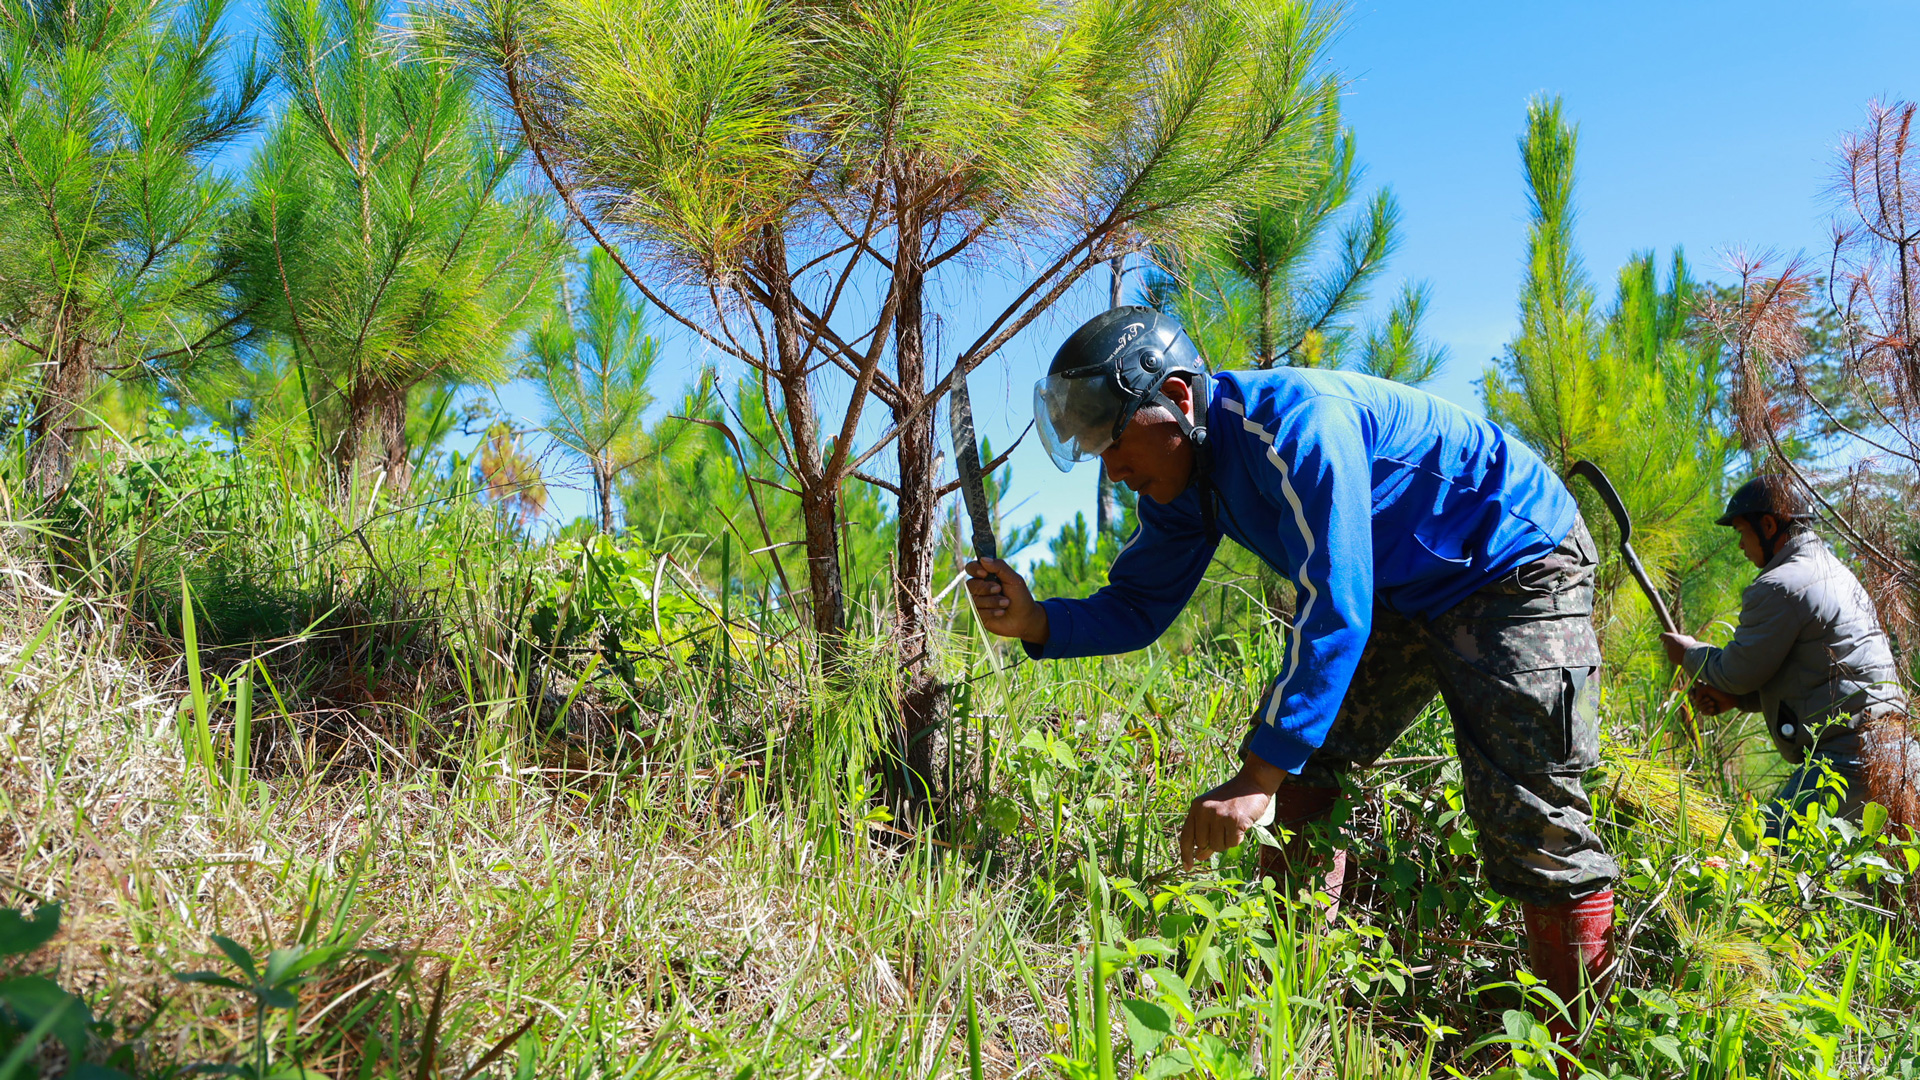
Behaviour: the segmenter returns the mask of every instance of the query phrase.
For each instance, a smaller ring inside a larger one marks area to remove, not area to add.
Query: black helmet
[[[1205,365],[1196,348],[1177,321],[1148,307],[1117,307],[1095,317],[1078,328],[1057,351],[1046,377],[1035,384],[1035,416],[1042,442],[1057,467],[1066,472],[1075,462],[1092,459],[1113,444],[1139,407],[1153,402],[1171,410],[1185,435],[1202,444],[1205,438]],[[1160,390],[1166,378],[1184,374],[1197,390],[1196,426]]]
[[[1751,479],[1735,491],[1729,500],[1725,511],[1715,522],[1721,526],[1732,526],[1737,520],[1763,514],[1791,522],[1811,519],[1813,515],[1807,512],[1805,504],[1786,477],[1779,474],[1762,474]]]

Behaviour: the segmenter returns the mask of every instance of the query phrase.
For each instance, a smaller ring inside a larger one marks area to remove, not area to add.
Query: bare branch
[[[1033,420],[1028,425],[1010,446],[1005,451],[980,467],[983,475],[990,474],[1004,465],[1027,435],[1033,428]],[[934,489],[934,496],[936,500],[943,498],[960,488],[962,481],[958,478]]]
[[[720,432],[734,450],[738,468],[745,484],[745,489],[755,514],[767,550],[771,550],[774,546],[766,516],[754,490],[753,479],[747,469],[744,454],[738,439],[727,425],[703,418],[676,416],[670,418],[708,427]],[[777,554],[772,560],[784,594],[792,595],[792,588]]]
[[[902,492],[898,485],[855,469],[849,475],[854,479],[862,481],[883,489],[898,497]]]

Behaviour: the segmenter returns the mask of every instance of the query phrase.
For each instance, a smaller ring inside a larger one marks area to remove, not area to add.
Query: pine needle
[[[1626,809],[1645,826],[1664,830],[1669,839],[1679,839],[1683,822],[1687,834],[1717,846],[1726,843],[1731,819],[1729,809],[1673,765],[1653,760],[1632,749],[1610,744],[1604,752],[1604,765],[1611,778],[1606,786],[1615,804]]]

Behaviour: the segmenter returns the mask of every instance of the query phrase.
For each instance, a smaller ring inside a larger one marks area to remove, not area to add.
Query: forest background
[[[947,389],[971,373],[1007,549],[1019,551],[1043,596],[1090,592],[1130,528],[1128,501],[1087,469],[1061,478],[1021,444],[1024,388],[1063,332],[1108,303],[1149,302],[1181,316],[1217,367],[1336,366],[1437,388],[1497,419],[1556,465],[1599,460],[1636,514],[1636,542],[1687,628],[1723,640],[1749,572],[1712,520],[1730,487],[1761,464],[1790,470],[1871,590],[1909,663],[1915,610],[1916,195],[1907,107],[1852,86],[1900,37],[1873,20],[1787,15],[1719,35],[1712,15],[1578,16],[1503,29],[1259,2],[886,3],[798,8],[705,0],[476,2],[391,10],[348,0],[6,6],[0,29],[0,324],[9,618],[0,877],[0,1074],[493,1075],[1331,1075],[1549,1074],[1553,1055],[1514,967],[1516,914],[1478,879],[1444,708],[1434,707],[1340,816],[1359,854],[1341,923],[1249,876],[1251,847],[1187,877],[1162,869],[1170,822],[1220,769],[1283,644],[1291,587],[1228,549],[1172,634],[1141,656],[1038,666],[979,636],[953,585],[966,549],[943,432]],[[1753,806],[1782,768],[1751,718],[1696,719],[1653,645],[1651,612],[1610,557],[1602,576],[1607,764],[1589,780],[1622,863],[1626,969],[1589,1061],[1608,1075],[1910,1075],[1920,971],[1906,914],[1920,850],[1879,812],[1859,827],[1815,809],[1787,845],[1760,840]],[[1664,49],[1736,60],[1825,40],[1848,44],[1846,69],[1767,111],[1705,108],[1713,123],[1640,122],[1629,155],[1597,154],[1577,102],[1533,91],[1591,69],[1633,85],[1610,55],[1726,91]],[[1710,173],[1709,268],[1667,245],[1702,229],[1662,215],[1689,169]],[[1483,83],[1458,79],[1461,57],[1507,43],[1522,58]],[[1423,105],[1364,117],[1369,86],[1413,86]],[[1778,236],[1805,256],[1713,251],[1713,240]],[[1421,115],[1495,113],[1479,143]],[[1582,214],[1633,223],[1633,242],[1593,241]],[[1564,70],[1528,34],[1585,40]]]

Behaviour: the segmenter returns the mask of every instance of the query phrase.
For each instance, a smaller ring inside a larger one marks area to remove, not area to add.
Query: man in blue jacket
[[[1036,421],[1056,465],[1102,457],[1110,477],[1139,493],[1139,529],[1116,558],[1107,585],[1089,598],[1034,600],[1023,579],[1004,562],[972,563],[968,586],[983,625],[1046,660],[1142,649],[1165,632],[1196,589],[1222,536],[1235,541],[1296,583],[1296,609],[1282,663],[1253,715],[1238,774],[1193,800],[1179,838],[1186,863],[1235,847],[1266,816],[1296,831],[1330,814],[1343,776],[1378,759],[1438,692],[1448,704],[1485,872],[1494,888],[1523,902],[1533,971],[1569,1003],[1610,971],[1614,865],[1594,831],[1582,777],[1599,760],[1594,680],[1601,660],[1590,614],[1596,550],[1568,490],[1538,456],[1487,421],[1424,392],[1368,376],[1295,368],[1209,374],[1179,324],[1149,308],[1116,308],[1086,323],[1064,343],[1036,391]],[[1337,857],[1325,884],[1336,897],[1344,859]],[[1297,839],[1273,866],[1304,855]]]

